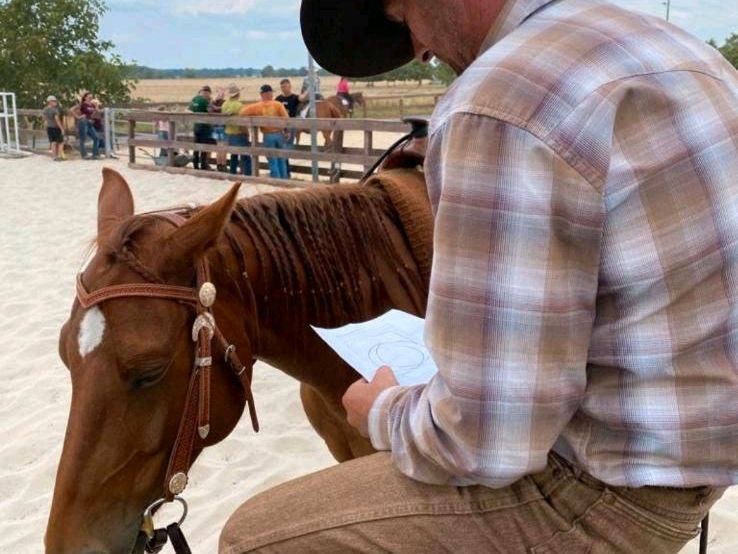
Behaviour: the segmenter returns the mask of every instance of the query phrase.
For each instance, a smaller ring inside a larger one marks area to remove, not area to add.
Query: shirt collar
[[[507,0],[504,6],[483,43],[478,55],[482,54],[523,23],[529,17],[538,10],[557,0]]]

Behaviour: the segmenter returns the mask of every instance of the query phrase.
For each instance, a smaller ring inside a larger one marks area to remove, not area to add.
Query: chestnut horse
[[[316,113],[314,117],[319,118],[336,119],[349,118],[353,116],[353,110],[349,110],[340,97],[336,96],[331,96],[324,100],[321,100],[316,103]],[[324,138],[324,149],[329,150],[333,145],[333,131],[326,129],[321,131]],[[362,93],[355,93],[351,95],[355,105],[359,105],[363,106],[365,101]],[[300,136],[303,131],[298,129],[296,132],[295,144],[300,144]],[[307,105],[303,104],[299,109],[299,113],[303,113]]]
[[[427,299],[427,281],[421,276],[396,212],[383,189],[364,185],[347,185],[268,194],[236,202],[238,185],[210,206],[182,212],[187,221],[178,227],[157,214],[134,215],[134,202],[127,182],[113,170],[105,169],[98,204],[97,250],[80,279],[89,292],[118,284],[155,283],[191,287],[198,260],[207,259],[218,296],[212,310],[220,330],[236,347],[241,360],[261,359],[299,380],[304,408],[310,421],[338,462],[373,452],[371,445],[346,422],[341,400],[344,390],[359,377],[310,329],[310,325],[333,327],[377,317],[392,307],[423,315]],[[59,354],[71,374],[73,395],[45,541],[47,553],[131,553],[145,507],[161,496],[167,462],[174,443],[192,369],[194,346],[189,336],[195,315],[183,304],[159,298],[116,298],[84,310],[77,299],[60,333]],[[241,416],[245,405],[244,391],[219,354],[214,353],[211,383],[210,432],[205,439],[195,437],[194,456],[229,435]]]

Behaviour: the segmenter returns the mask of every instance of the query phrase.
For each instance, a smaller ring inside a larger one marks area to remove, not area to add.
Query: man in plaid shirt
[[[461,74],[433,113],[425,171],[437,226],[425,338],[440,370],[427,386],[398,387],[390,368],[382,368],[372,382],[355,383],[343,398],[349,419],[381,453],[284,485],[244,505],[232,518],[222,535],[222,551],[591,553],[628,552],[677,553],[698,531],[700,521],[726,488],[738,482],[738,202],[738,74],[715,50],[672,25],[601,0],[303,0],[302,22],[305,41],[323,68],[349,77],[383,72],[415,58],[428,62],[436,54]]]

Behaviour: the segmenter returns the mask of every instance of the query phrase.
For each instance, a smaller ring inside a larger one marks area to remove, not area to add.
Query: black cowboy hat
[[[308,49],[318,63],[325,69],[335,74],[350,77],[362,77],[380,74],[404,65],[413,59],[414,53],[409,29],[404,25],[389,20],[384,12],[382,0],[303,0],[301,7],[301,24],[303,37]]]

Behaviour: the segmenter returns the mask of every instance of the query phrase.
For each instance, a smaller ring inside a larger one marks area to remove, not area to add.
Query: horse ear
[[[181,261],[191,266],[192,260],[198,258],[208,249],[216,244],[229,220],[237,199],[240,183],[237,183],[223,196],[211,205],[203,209],[174,231],[167,239],[166,252],[168,260],[175,262]]]
[[[98,200],[98,242],[102,241],[109,237],[113,230],[120,221],[134,215],[134,200],[128,184],[121,174],[110,168],[106,167],[102,169],[103,181]]]

